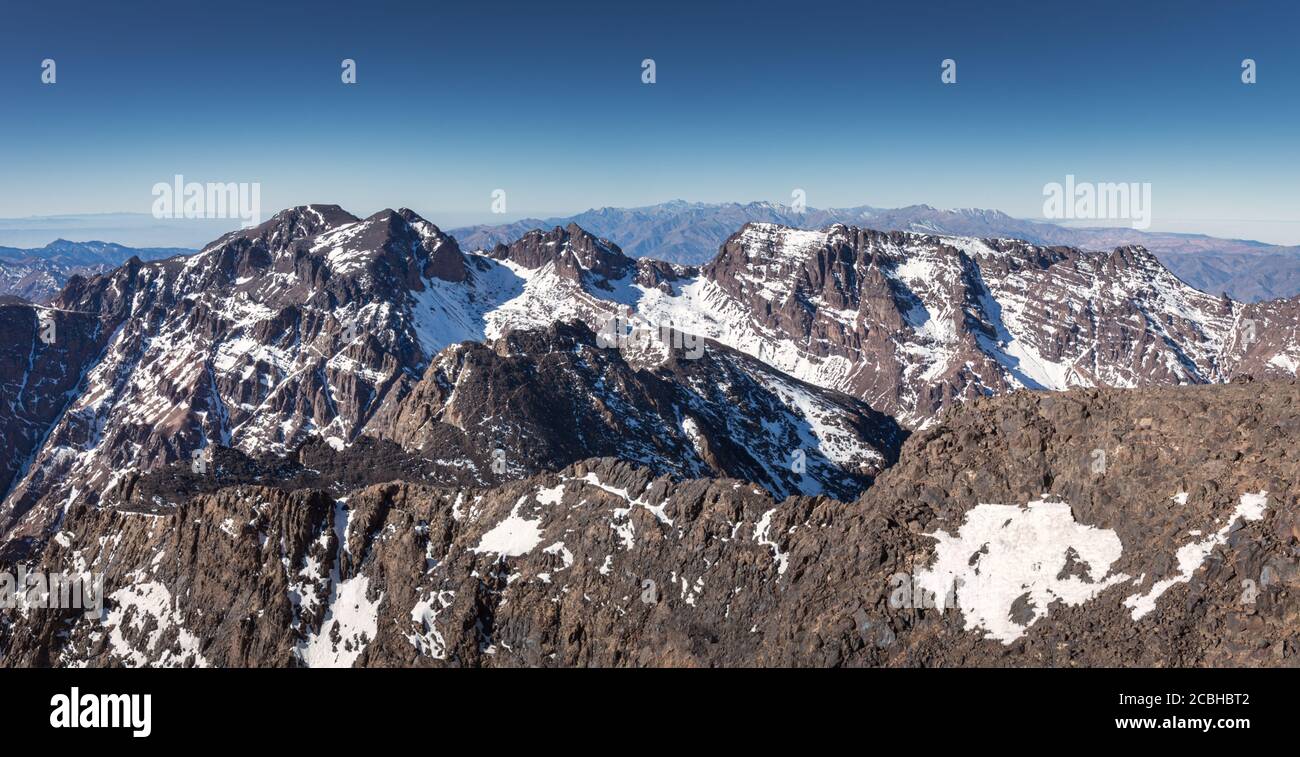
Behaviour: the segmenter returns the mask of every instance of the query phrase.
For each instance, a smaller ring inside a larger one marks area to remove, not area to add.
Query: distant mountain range
[[[1142,245],[1186,283],[1211,294],[1226,293],[1238,301],[1251,302],[1300,294],[1300,247],[1271,245],[1254,241],[1223,239],[1198,234],[1140,231],[1127,228],[1080,228],[1014,218],[1000,211],[977,209],[940,210],[924,204],[889,210],[867,206],[796,211],[791,207],[768,202],[734,203],[695,203],[676,200],[656,205],[633,208],[604,207],[568,216],[543,219],[531,218],[497,226],[481,225],[452,229],[448,232],[468,250],[486,249],[518,238],[530,229],[563,226],[574,223],[596,235],[617,242],[631,257],[648,257],[684,264],[701,264],[715,257],[722,242],[747,222],[773,223],[803,229],[823,229],[835,223],[866,228],[988,238],[1012,238],[1044,245],[1062,245],[1088,250],[1108,250],[1127,245]]]
[[[26,249],[0,246],[0,297],[9,300],[16,298],[33,302],[46,302],[55,296],[73,275],[89,275],[106,272],[116,268],[134,256],[146,261],[188,254],[194,250],[179,248],[133,248],[101,241],[75,242],[59,239],[40,248]]]
[[[655,205],[631,208],[603,207],[568,216],[528,218],[505,224],[460,227],[447,231],[466,250],[488,250],[497,244],[508,243],[535,229],[550,229],[575,224],[597,236],[612,240],[633,258],[645,257],[693,266],[711,260],[728,237],[746,223],[771,223],[808,230],[823,229],[836,223],[865,228],[984,238],[1018,239],[1042,245],[1105,251],[1128,245],[1142,245],[1187,284],[1211,294],[1225,293],[1243,303],[1300,295],[1300,246],[1285,246],[1196,234],[1142,231],[1125,228],[1072,227],[1015,218],[997,210],[971,209],[942,210],[926,205],[889,209],[866,206],[826,209],[809,208],[802,212],[772,202],[702,203],[676,200]],[[45,246],[33,248],[0,247],[0,298],[45,302],[52,298],[72,275],[100,273],[116,267],[134,255],[147,262],[194,251],[184,247],[132,247],[99,241],[75,242],[60,239]],[[41,233],[36,227],[28,235]]]

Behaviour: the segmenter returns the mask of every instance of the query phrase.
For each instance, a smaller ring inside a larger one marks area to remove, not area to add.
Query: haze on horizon
[[[79,242],[106,241],[133,247],[186,247],[197,249],[240,226],[238,219],[156,219],[145,213],[104,213],[0,218],[0,247],[39,248],[60,238]],[[1229,240],[1244,240],[1287,246],[1300,245],[1300,222],[1237,221],[1226,219],[1202,219],[1155,224],[1145,231],[1204,235]],[[580,210],[501,214],[479,213],[447,213],[415,207],[416,212],[445,230],[477,226],[494,226],[527,220],[546,221],[565,218],[616,206]],[[1122,224],[1112,221],[1065,221],[1036,218],[1023,219],[1068,227],[1124,228]],[[344,208],[364,218],[384,208]],[[263,208],[263,221],[284,208]],[[338,204],[301,202],[286,207],[314,204]],[[746,202],[769,202],[788,205],[788,202],[751,200]],[[859,203],[880,209],[891,210],[877,205]],[[658,205],[681,200],[674,198]]]

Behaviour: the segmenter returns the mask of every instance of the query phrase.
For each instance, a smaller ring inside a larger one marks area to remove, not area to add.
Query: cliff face
[[[382,406],[364,432],[436,458],[449,458],[445,437],[450,430],[465,436],[467,449],[499,454],[499,469],[513,473],[509,478],[558,469],[584,458],[609,456],[635,462],[655,472],[684,477],[726,476],[753,482],[778,496],[803,493],[853,498],[895,458],[905,434],[892,419],[849,397],[793,380],[755,359],[715,343],[699,344],[698,354],[688,359],[671,350],[650,368],[642,367],[633,349],[603,349],[588,327],[579,322],[555,324],[543,330],[511,332],[490,344],[464,343],[441,352],[409,394]],[[475,467],[488,472],[490,461],[475,460]]]
[[[488,489],[387,482],[346,492],[243,484],[150,510],[137,501],[71,511],[39,562],[42,569],[103,571],[107,579],[104,625],[46,609],[8,614],[0,631],[5,665],[809,665],[1296,665],[1300,658],[1300,513],[1296,508],[1300,385],[1289,382],[1126,390],[1078,390],[976,399],[906,441],[899,461],[855,502],[795,496],[778,503],[757,487],[726,479],[675,481],[613,459],[592,460]]]
[[[774,365],[806,380],[859,397],[910,426],[925,426],[945,408],[970,398],[1022,388],[1058,390],[1094,386],[1126,387],[1219,382],[1230,376],[1243,348],[1239,322],[1249,307],[1200,292],[1184,284],[1141,247],[1122,247],[1105,254],[1004,239],[949,238],[904,232],[883,232],[836,225],[821,231],[804,231],[768,224],[748,224],[725,242],[716,258],[700,270],[705,283],[697,295],[705,321],[711,320],[715,338],[746,351],[771,354]],[[1287,316],[1279,315],[1269,328],[1281,330]]]
[[[0,332],[6,336],[0,342],[0,437],[3,441],[3,452],[0,456],[0,491],[7,492],[25,466],[36,453],[76,393],[85,371],[104,348],[106,325],[92,314],[25,305],[2,305],[0,309]],[[0,534],[10,524],[0,518]]]

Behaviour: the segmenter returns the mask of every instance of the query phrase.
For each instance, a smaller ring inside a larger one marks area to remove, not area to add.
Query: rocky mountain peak
[[[575,281],[582,281],[584,274],[595,279],[593,283],[607,286],[605,282],[622,278],[635,268],[636,262],[624,255],[618,245],[589,233],[574,222],[564,227],[555,227],[549,231],[533,230],[511,244],[499,244],[489,254],[497,260],[507,260],[530,269],[538,268],[553,262],[557,274]]]
[[[314,204],[294,207],[282,210],[260,225],[251,229],[233,232],[217,241],[239,238],[262,241],[271,249],[283,248],[298,240],[314,236],[350,223],[360,220],[337,205],[327,204]]]
[[[454,238],[444,233],[435,225],[408,208],[401,208],[397,212],[420,236],[422,246],[427,256],[423,274],[448,282],[464,282],[470,274],[460,247]]]
[[[510,330],[491,343],[462,343],[439,353],[412,392],[379,409],[366,432],[411,450],[429,451],[453,436],[464,434],[482,458],[492,449],[502,450],[504,464],[521,471],[552,470],[588,456],[615,455],[638,461],[656,471],[684,477],[711,472],[749,480],[781,495],[823,493],[850,499],[893,458],[904,436],[896,423],[855,400],[795,381],[725,346],[709,343],[697,356],[664,360],[650,368],[637,364],[627,347],[603,348],[588,325],[577,321],[552,323],[544,328]]]

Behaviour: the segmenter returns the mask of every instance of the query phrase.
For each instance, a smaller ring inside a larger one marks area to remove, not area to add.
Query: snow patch
[[[519,509],[528,499],[528,494],[520,497],[507,517],[481,537],[479,544],[472,550],[477,553],[496,553],[503,557],[527,554],[540,543],[542,536],[540,525],[540,519],[532,520],[521,517],[518,513]]]
[[[1050,605],[1058,600],[1072,607],[1092,598],[1106,588],[1129,579],[1125,574],[1109,575],[1111,567],[1121,555],[1122,545],[1116,532],[1076,523],[1070,504],[1035,500],[1024,507],[998,504],[980,504],[968,511],[956,536],[940,531],[927,535],[937,540],[934,564],[916,575],[915,584],[939,597],[954,595],[968,630],[983,628],[986,636],[1010,644],[1022,636],[1032,624],[1047,616]]]

